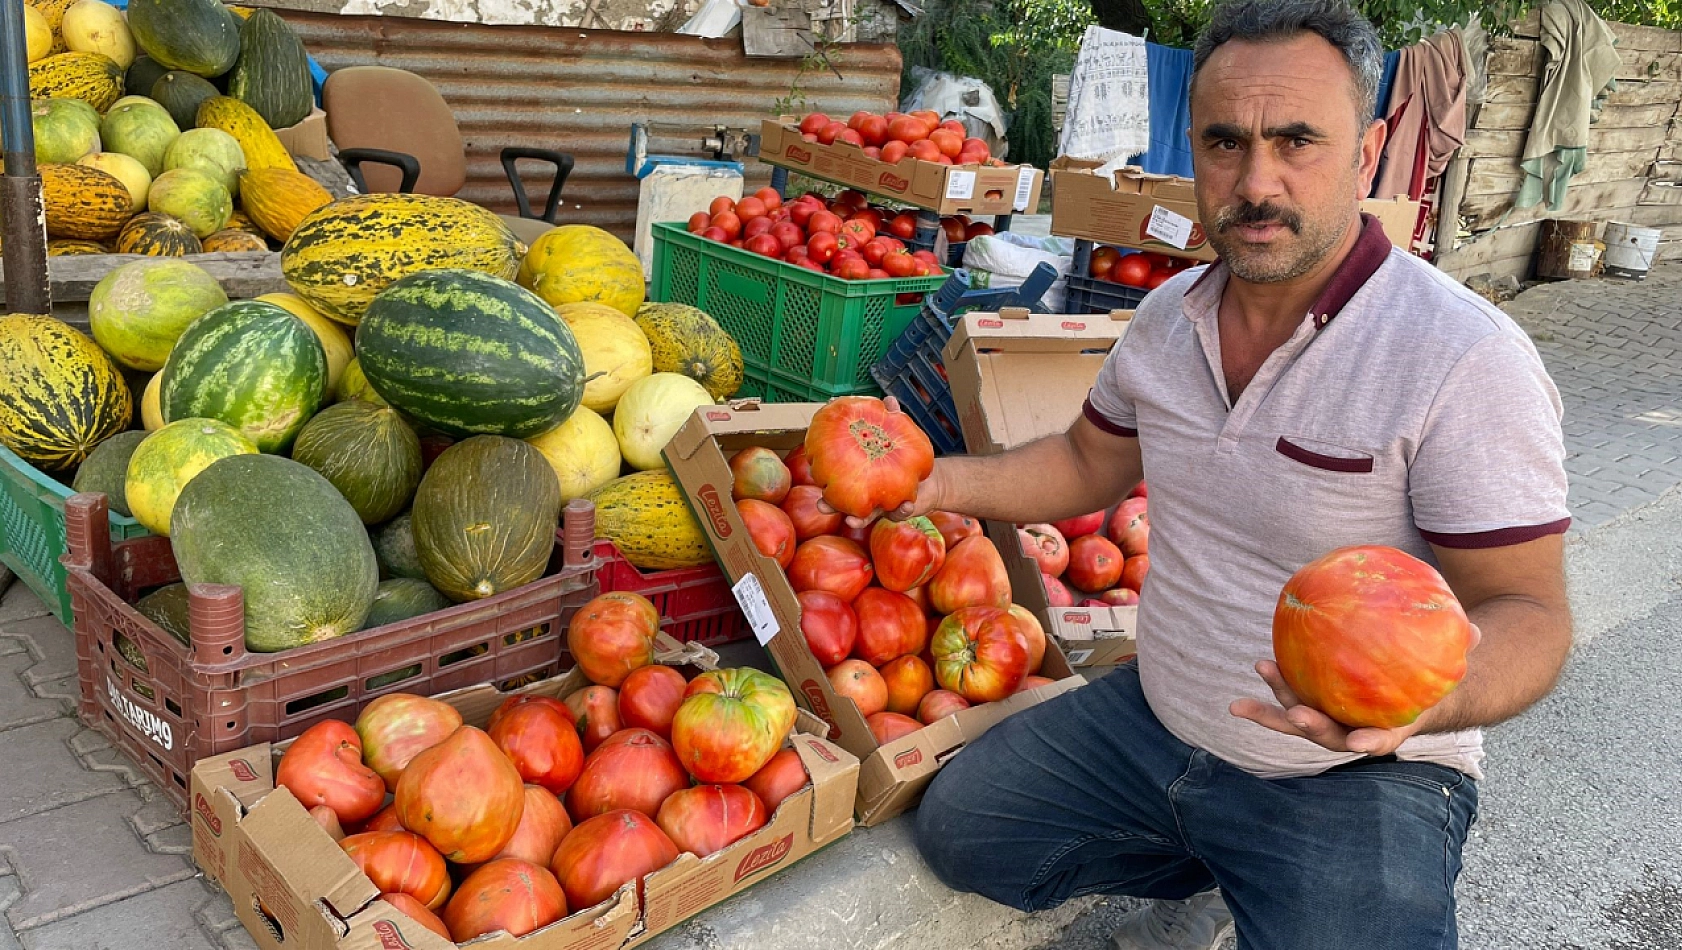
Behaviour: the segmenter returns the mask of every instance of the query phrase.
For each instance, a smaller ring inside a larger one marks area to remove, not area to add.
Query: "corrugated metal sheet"
[[[513,212],[512,198],[497,155],[507,145],[547,146],[574,154],[577,163],[563,193],[565,222],[599,225],[629,239],[635,220],[639,183],[623,170],[632,122],[652,122],[663,139],[690,128],[697,147],[715,124],[754,129],[797,79],[798,61],[746,59],[739,38],[708,40],[672,34],[646,34],[528,26],[496,26],[277,10],[298,32],[311,54],[328,70],[354,65],[383,65],[405,69],[428,78],[452,106],[468,150],[468,184],[458,196],[500,211]],[[800,80],[811,107],[845,116],[862,109],[884,111],[894,107],[902,62],[894,46],[846,45],[835,64],[842,78],[827,70],[809,70]],[[535,206],[547,195],[548,180],[529,175],[526,182]],[[750,184],[768,179],[770,169],[750,159],[747,163]]]

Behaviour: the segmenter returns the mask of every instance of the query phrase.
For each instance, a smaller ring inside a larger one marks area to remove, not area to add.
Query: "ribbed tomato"
[[[831,667],[845,659],[853,650],[858,634],[858,619],[851,605],[828,591],[812,590],[800,592],[797,597],[801,607],[801,631],[814,658],[825,668]]]
[[[541,786],[557,796],[565,793],[577,779],[583,767],[584,753],[573,718],[564,705],[557,703],[560,709],[547,704],[525,703],[509,708],[488,731],[490,738],[515,766],[524,782]]]
[[[888,590],[901,592],[923,585],[937,573],[945,562],[946,546],[939,529],[926,517],[915,517],[899,523],[883,517],[874,523],[869,540],[871,560],[879,583]]]
[[[1007,611],[991,607],[967,607],[945,618],[937,632],[931,647],[935,661],[935,676],[942,688],[957,692],[972,703],[996,701],[1011,695],[1026,674],[1028,655],[1022,632]]]
[[[689,778],[669,743],[647,729],[625,729],[601,744],[586,760],[582,774],[567,795],[568,809],[575,822],[581,823],[593,817],[620,809],[632,809],[653,818],[665,797],[689,784]]]
[[[933,471],[933,447],[926,434],[902,411],[889,412],[884,402],[872,396],[846,396],[831,401],[815,413],[806,434],[805,444],[814,482],[824,488],[825,501],[836,510],[863,519],[878,511],[890,511],[915,498],[919,484]]]
[[[739,783],[754,774],[773,756],[794,724],[796,714],[792,692],[779,679],[750,668],[707,671],[693,679],[672,725],[672,746],[684,768],[700,782],[716,784]]]
[[[629,882],[638,881],[646,875],[665,867],[678,857],[678,848],[652,817],[633,810],[618,810],[602,814],[580,824],[564,839],[552,858],[550,866],[561,885],[571,906],[581,909],[592,907],[612,896],[617,889]]]
[[[787,570],[788,580],[795,591],[825,590],[850,603],[869,585],[874,572],[865,550],[858,544],[845,538],[833,536],[819,536],[799,545]]]
[[[669,741],[672,720],[683,700],[687,684],[682,674],[670,666],[652,665],[631,672],[619,690],[619,715],[624,727],[647,729]]]
[[[406,830],[354,834],[340,842],[340,846],[356,865],[373,883],[378,890],[406,893],[433,911],[443,906],[452,889],[445,858],[423,838]]]
[[[768,809],[755,793],[740,785],[701,785],[678,791],[668,798],[657,816],[657,823],[679,849],[703,858],[720,851],[764,826],[768,817]]]
[[[386,793],[385,783],[375,771],[363,764],[361,742],[351,725],[337,720],[326,720],[306,730],[288,748],[276,772],[276,785],[288,788],[305,808],[324,805],[332,809],[342,825],[353,825],[368,818],[380,809]]]
[[[856,657],[878,668],[900,657],[918,654],[927,640],[927,626],[924,611],[905,594],[879,587],[868,587],[851,604],[858,618],[858,635],[853,652]]]
[[[948,551],[945,562],[928,585],[929,598],[935,612],[948,615],[965,607],[985,606],[1003,609],[1011,603],[1011,589],[1004,563],[992,541],[984,536],[965,538]]]
[[[573,693],[566,698],[565,703],[575,714],[576,726],[586,756],[593,752],[606,740],[622,729],[618,711],[618,695],[616,690],[605,686],[593,685]]]
[[[659,628],[659,612],[647,599],[636,593],[619,591],[601,594],[578,609],[568,626],[568,647],[578,665],[591,682],[617,689],[631,671],[652,662],[655,636]]]
[[[777,752],[767,764],[741,784],[758,795],[768,812],[774,814],[777,808],[784,800],[807,786],[811,780],[797,752],[790,747]]]
[[[566,896],[552,873],[544,867],[513,859],[501,859],[490,862],[467,876],[445,909],[442,919],[455,943],[465,943],[483,935],[505,930],[512,937],[523,936],[565,917],[568,912]]]

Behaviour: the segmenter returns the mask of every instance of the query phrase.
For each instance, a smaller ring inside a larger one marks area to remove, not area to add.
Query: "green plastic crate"
[[[0,445],[0,563],[4,563],[38,595],[66,627],[72,623],[71,603],[66,587],[66,571],[60,559],[67,553],[65,501],[74,491],[33,467],[6,447]],[[109,517],[112,538],[119,541],[143,536],[149,533],[138,521],[112,512]]]
[[[925,294],[940,288],[948,275],[850,282],[689,234],[683,223],[656,223],[651,300],[692,305],[712,315],[739,343],[745,363],[745,381],[739,396],[757,396],[772,402],[813,402],[841,395],[881,393],[869,372],[919,311]]]

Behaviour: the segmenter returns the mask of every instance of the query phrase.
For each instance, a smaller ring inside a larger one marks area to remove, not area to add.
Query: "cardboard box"
[[[865,154],[861,148],[842,141],[827,146],[805,141],[791,116],[762,122],[760,161],[945,215],[1034,213],[1038,209],[1045,173],[1030,166],[949,166],[907,158],[893,166]]]
[[[325,112],[318,107],[314,107],[308,117],[291,127],[275,130],[275,134],[291,155],[320,161],[331,160]]]
[[[757,550],[730,495],[732,478],[726,459],[742,448],[761,445],[784,453],[802,443],[811,418],[821,405],[743,403],[698,409],[667,445],[666,460],[696,514],[760,642],[765,645],[781,677],[791,686],[799,703],[830,725],[829,736],[860,760],[856,815],[865,827],[879,824],[911,807],[946,759],[1010,714],[1045,701],[1084,683],[1050,639],[1041,673],[1057,682],[963,711],[887,745],[878,746],[856,705],[832,692],[823,668],[811,653],[800,629],[800,604],[782,568]]]
[[[1053,192],[1051,234],[1212,262],[1217,257],[1200,224],[1192,179],[1147,173],[1136,167],[1123,167],[1108,180],[1093,173],[1097,162],[1060,157],[1052,163]],[[1409,251],[1421,203],[1399,196],[1390,200],[1366,199],[1359,203],[1362,211],[1378,217],[1393,245]],[[1181,220],[1189,224],[1183,248],[1164,239]]]
[[[967,447],[972,454],[990,455],[1066,429],[1075,421],[1109,351],[1124,336],[1132,311],[1118,311],[1108,315],[1065,315],[1031,314],[1023,308],[995,313],[968,313],[959,318],[942,356]],[[1050,606],[1037,561],[1022,552],[1014,524],[989,522],[986,529],[1004,558],[1016,601],[1036,614],[1050,637],[1060,645],[1075,668],[1115,665],[1135,653],[1137,607],[1057,608]]]
[[[261,744],[199,761],[192,771],[190,789],[195,863],[228,892],[238,916],[259,947],[269,950],[451,950],[453,946],[378,899],[376,889],[287,789],[274,787],[274,764],[287,744]],[[635,883],[625,885],[610,899],[519,939],[503,934],[475,941],[471,946],[488,950],[622,950],[642,943],[691,916],[789,866],[851,832],[858,761],[820,735],[828,726],[803,712],[787,743],[799,754],[813,781],[781,804],[763,829],[704,860],[686,852],[669,866],[644,878],[641,901]],[[486,685],[437,696],[460,710],[466,722],[482,727],[508,695]],[[677,666],[711,667],[717,657],[701,646],[680,644],[662,635],[659,662]],[[576,670],[517,691],[561,698],[588,684]]]

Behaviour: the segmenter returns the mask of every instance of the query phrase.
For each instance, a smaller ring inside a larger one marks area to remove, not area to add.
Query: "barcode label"
[[[760,646],[767,646],[780,629],[762,586],[755,575],[747,574],[732,586],[732,591]]]
[[[1161,206],[1154,206],[1145,233],[1183,251],[1190,241],[1193,226],[1193,222],[1188,218]]]
[[[945,197],[949,199],[966,200],[973,197],[977,178],[977,173],[955,169],[948,172],[948,177]]]
[[[1029,203],[1036,178],[1037,169],[1023,165],[1019,171],[1019,175],[1013,207],[1016,212],[1030,212]]]

